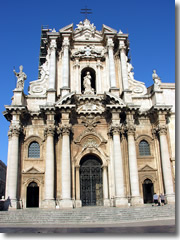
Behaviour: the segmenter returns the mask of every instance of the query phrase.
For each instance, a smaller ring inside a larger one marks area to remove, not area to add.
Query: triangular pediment
[[[42,171],[34,167],[31,167],[22,171],[24,172],[22,173],[25,173],[28,174],[26,173],[31,174],[37,174],[42,173]]]
[[[109,34],[107,33],[111,34],[115,34],[118,32],[116,30],[110,27],[103,24],[102,31],[104,35],[104,33]]]
[[[69,25],[64,27],[58,31],[61,33],[68,32],[73,32],[73,23]]]
[[[120,107],[125,107],[126,105],[123,100],[114,94],[109,92],[105,92],[104,97],[106,100],[108,104],[117,105],[115,104],[122,106]]]
[[[148,165],[145,165],[144,167],[139,170],[139,172],[150,171],[156,171],[156,169],[154,169]]]

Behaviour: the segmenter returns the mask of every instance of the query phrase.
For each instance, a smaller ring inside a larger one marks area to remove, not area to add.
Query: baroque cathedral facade
[[[152,85],[147,88],[144,83],[134,79],[133,67],[128,57],[129,45],[128,35],[104,25],[100,32],[87,18],[74,28],[72,23],[58,31],[42,27],[39,74],[39,79],[30,82],[27,96],[24,92],[24,82],[27,77],[20,65],[20,72],[13,71],[17,78],[17,84],[14,90],[11,105],[5,105],[4,115],[10,123],[8,134],[8,154],[6,188],[6,197],[11,199],[11,208],[27,208],[31,207],[48,208],[68,208],[88,206],[111,206],[118,207],[132,205],[140,205],[153,202],[153,193],[164,193],[167,203],[175,203],[175,84],[162,82],[154,69],[152,76]]]

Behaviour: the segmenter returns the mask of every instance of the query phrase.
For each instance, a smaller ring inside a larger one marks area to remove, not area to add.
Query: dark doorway
[[[101,164],[100,160],[96,157],[92,155],[87,155],[81,160],[80,175],[80,190],[81,196],[82,206],[99,206],[103,205],[103,200],[102,171]]]
[[[94,69],[87,67],[85,68],[81,71],[81,92],[83,93],[85,89],[84,90],[83,80],[84,82],[84,77],[85,77],[87,72],[90,72],[91,78],[91,86],[94,90],[94,93],[96,93],[96,74]]]
[[[154,187],[152,181],[149,179],[145,179],[143,185],[143,193],[144,201],[145,205],[147,203],[153,203],[153,201]]]
[[[37,184],[38,183],[32,182],[28,185],[27,190],[27,202],[26,207],[28,208],[39,207],[39,188]]]

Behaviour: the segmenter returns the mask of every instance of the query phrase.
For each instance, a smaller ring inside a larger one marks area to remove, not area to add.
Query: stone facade
[[[6,166],[0,159],[0,199],[2,199],[2,197],[5,197],[5,193],[6,179]]]
[[[145,84],[134,79],[133,67],[129,62],[128,56],[129,44],[128,35],[103,25],[101,31],[96,30],[95,26],[86,19],[74,29],[72,24],[57,31],[55,29],[46,31],[42,39],[42,47],[44,51],[41,60],[39,79],[30,83],[28,96],[23,93],[24,80],[28,77],[22,71],[22,65],[19,73],[14,72],[21,85],[15,89],[11,105],[6,105],[4,115],[10,123],[9,134],[7,179],[6,188],[6,198],[10,196],[12,208],[17,208],[19,200],[23,203],[23,207],[58,208],[69,208],[90,205],[117,206],[138,205],[151,202],[153,192],[166,194],[167,203],[173,203],[175,199],[174,191],[175,173],[175,84],[162,83],[155,70],[152,76],[154,84],[147,89]]]

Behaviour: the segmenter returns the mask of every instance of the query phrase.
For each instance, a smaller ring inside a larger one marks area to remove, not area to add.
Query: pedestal
[[[78,208],[82,207],[82,201],[80,200],[76,200],[75,203],[75,207]]]
[[[56,207],[55,200],[54,199],[50,200],[49,199],[47,200],[43,200],[42,204],[42,208],[49,209],[55,209]]]
[[[60,208],[66,209],[69,208],[73,208],[73,204],[74,205],[72,200],[69,199],[65,200],[66,199],[60,201]]]
[[[143,199],[140,197],[132,197],[131,200],[131,205],[134,206],[142,205],[143,203]]]
[[[55,209],[56,207],[55,201],[53,198],[52,200],[48,199],[49,200],[43,200],[42,204],[42,208],[49,209]]]
[[[120,198],[115,198],[114,202],[114,206],[117,207],[127,207],[128,205],[128,199],[124,197],[118,197]]]
[[[119,97],[119,88],[113,87],[111,87],[109,91],[113,94]]]
[[[70,93],[70,88],[68,87],[64,87],[60,89],[60,93],[61,97],[62,97]]]
[[[168,204],[174,204],[175,202],[175,194],[166,194],[166,199]]]
[[[111,205],[110,200],[109,199],[105,199],[104,198],[103,203],[105,207],[110,207]]]

